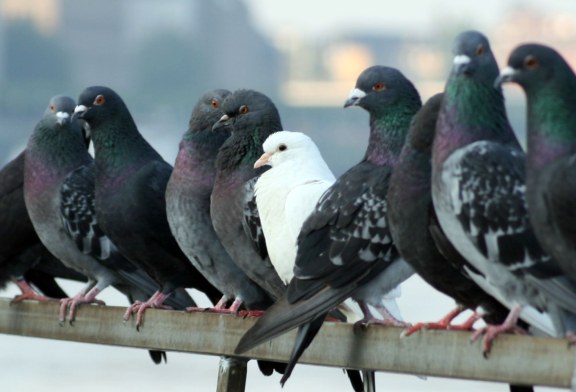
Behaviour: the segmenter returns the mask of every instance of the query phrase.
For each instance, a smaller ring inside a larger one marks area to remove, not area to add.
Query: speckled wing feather
[[[246,182],[243,189],[244,193],[244,204],[242,225],[246,234],[254,246],[254,248],[263,260],[268,257],[268,253],[266,245],[266,241],[264,235],[257,206],[254,188],[259,177],[257,176]]]
[[[357,280],[365,281],[386,268],[389,262],[393,260],[397,253],[391,239],[385,216],[386,210],[385,190],[390,171],[388,167],[380,167],[365,161],[351,169],[330,187],[320,200],[315,210],[304,223],[298,242],[299,249],[295,269],[295,275],[299,282],[289,285],[288,298],[291,303],[310,296],[327,284],[335,288],[343,287]]]
[[[546,274],[545,265],[549,258],[538,245],[533,233],[529,228],[524,181],[524,154],[519,150],[491,142],[477,142],[457,153],[462,155],[462,159],[455,158],[453,167],[442,175],[453,184],[451,200],[462,229],[487,260],[497,260],[504,265],[512,272],[520,274],[527,271],[541,275]]]

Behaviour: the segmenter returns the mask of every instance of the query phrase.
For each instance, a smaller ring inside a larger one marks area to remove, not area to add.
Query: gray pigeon
[[[59,259],[69,267],[88,277],[88,285],[74,297],[61,300],[60,320],[64,322],[66,309],[70,306],[70,321],[74,320],[76,306],[83,303],[104,303],[96,299],[96,295],[107,286],[116,281],[113,274],[96,259],[80,251],[64,226],[65,219],[62,215],[62,188],[69,174],[81,166],[90,164],[91,158],[86,149],[82,128],[77,121],[71,121],[71,109],[60,106],[50,106],[30,137],[25,153],[24,178],[24,198],[31,221],[42,243]],[[74,106],[74,101],[66,96],[58,98],[69,106]]]
[[[540,247],[530,226],[526,204],[524,177],[525,156],[508,122],[501,90],[492,86],[498,74],[498,68],[487,39],[479,32],[469,31],[459,34],[455,41],[453,67],[447,83],[437,125],[432,154],[432,194],[435,211],[442,229],[449,240],[480,274],[468,269],[469,275],[485,290],[512,310],[502,326],[492,325],[477,331],[472,338],[485,334],[485,355],[489,352],[492,340],[500,333],[517,329],[516,322],[521,313],[527,322],[550,334],[555,334],[549,319],[539,311],[547,310],[555,322],[556,331],[560,332],[559,312],[554,309],[555,305],[539,286],[554,286],[561,284],[558,268]],[[576,308],[576,296],[572,293],[563,300],[567,309]]]
[[[230,130],[231,134],[219,150],[216,160],[217,172],[211,197],[211,218],[216,232],[227,252],[242,270],[274,299],[279,298],[285,291],[285,286],[272,265],[269,259],[254,196],[254,186],[259,176],[266,168],[253,169],[254,162],[263,154],[262,144],[269,134],[283,129],[279,114],[273,102],[264,94],[251,90],[237,90],[225,99],[222,106],[223,115],[213,127],[214,132]]]
[[[25,153],[22,152],[0,170],[0,238],[4,239],[0,243],[0,287],[4,286],[9,280],[13,280],[23,292],[12,301],[18,302],[28,299],[43,301],[67,296],[53,278],[58,277],[82,281],[87,281],[84,276],[67,268],[46,249],[35,232],[26,209],[23,192],[24,175],[24,161]],[[74,109],[74,101],[66,97],[60,96],[55,96],[50,99],[47,111],[54,112],[62,111],[71,114]],[[40,290],[44,295],[38,294],[30,284]]]
[[[181,248],[195,267],[217,288],[222,292],[223,296],[213,309],[220,311],[237,312],[243,303],[248,309],[263,310],[274,302],[271,297],[248,277],[233,260],[224,248],[213,227],[210,215],[210,199],[216,174],[215,160],[218,150],[231,133],[226,131],[212,132],[212,127],[224,114],[221,108],[222,101],[231,93],[226,90],[213,90],[203,95],[194,108],[190,119],[188,131],[184,134],[174,168],[166,189],[166,202],[168,221],[173,234]],[[232,301],[229,310],[225,307]]]
[[[264,310],[273,303],[272,298],[259,286],[252,281],[236,264],[225,250],[212,225],[210,214],[210,198],[216,173],[215,161],[218,150],[231,133],[224,131],[214,133],[211,126],[223,116],[221,108],[222,101],[231,93],[226,90],[214,90],[204,94],[195,106],[190,119],[188,131],[184,134],[174,168],[166,189],[166,204],[168,221],[173,234],[181,248],[195,267],[205,276],[207,280],[223,293],[222,299],[209,311],[236,313],[242,305],[251,310]],[[282,373],[286,364],[258,361],[259,368],[266,375],[271,375],[275,369]],[[232,304],[227,308],[231,300]]]
[[[156,281],[159,289],[145,302],[138,301],[126,311],[126,320],[135,312],[137,330],[143,325],[145,311],[149,308],[174,308],[163,303],[170,297],[179,297],[187,302],[185,306],[196,306],[183,288],[195,288],[205,293],[215,303],[221,295],[192,265],[180,248],[171,233],[166,214],[165,191],[172,169],[141,135],[127,107],[119,95],[108,87],[94,86],[85,89],[81,94],[75,112],[78,117],[86,122],[90,129],[95,151],[95,207],[98,223],[102,230],[118,248],[119,252]]]
[[[515,49],[509,56],[508,67],[503,70],[497,83],[516,82],[523,88],[527,97],[528,123],[528,146],[526,179],[528,211],[536,236],[544,248],[554,259],[572,282],[576,282],[576,208],[576,178],[575,174],[576,138],[576,79],[574,72],[560,54],[552,48],[537,44],[524,44]],[[570,339],[574,342],[576,330],[570,329]]]
[[[93,160],[86,148],[84,133],[79,121],[71,117],[69,112],[62,111],[50,107],[38,124],[30,138],[25,153],[24,180],[24,197],[31,220],[40,239],[53,255],[57,257],[68,267],[85,275],[88,279],[88,285],[73,298],[65,298],[61,300],[60,321],[66,320],[66,311],[69,306],[68,320],[74,322],[77,305],[91,303],[104,304],[95,297],[108,286],[112,285],[127,296],[130,301],[148,298],[157,288],[156,283],[144,272],[138,269],[118,252],[114,244],[104,235],[99,226],[94,209],[94,169]],[[159,363],[166,357],[163,351],[149,351],[154,363]],[[186,299],[173,298],[172,306],[181,306]],[[73,99],[65,97],[64,99],[74,106]]]

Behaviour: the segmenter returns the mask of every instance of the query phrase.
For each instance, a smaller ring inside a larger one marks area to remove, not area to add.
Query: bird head
[[[347,99],[344,104],[344,108],[355,106],[359,106],[370,112],[375,112],[389,106],[406,98],[410,95],[417,98],[419,105],[419,96],[416,90],[401,72],[394,68],[377,65],[368,68],[361,73],[357,80],[355,88],[351,90]],[[415,94],[407,94],[406,86],[411,85],[412,87],[409,91]]]
[[[66,123],[77,120],[74,116],[74,112],[76,104],[74,100],[70,97],[61,95],[58,95],[51,98],[48,106],[45,111],[45,115],[50,113],[54,113],[57,123],[61,126]],[[86,148],[88,148],[91,140],[89,126],[81,122],[81,131]]]
[[[102,86],[93,86],[87,88],[80,94],[77,105],[74,111],[74,116],[84,121],[89,125],[90,129],[94,129],[98,125],[105,121],[116,113],[121,112],[119,109],[126,106],[118,94],[110,88]]]
[[[555,50],[549,47],[538,44],[524,44],[513,50],[509,57],[507,67],[504,68],[494,83],[497,87],[506,82],[514,82],[519,84],[524,90],[529,91],[533,88],[549,82],[556,74],[567,71],[572,74],[574,73],[560,54]]]
[[[194,131],[199,131],[207,129],[211,129],[215,122],[217,122],[223,115],[222,104],[226,97],[230,95],[230,91],[223,89],[216,89],[205,93],[199,100],[192,111],[192,112],[189,122],[189,129]]]
[[[264,153],[254,164],[254,169],[267,165],[274,167],[279,165],[292,159],[297,159],[304,160],[309,158],[314,154],[319,154],[314,142],[306,135],[300,132],[280,131],[272,134],[267,138],[263,144]]]
[[[274,104],[271,99],[262,93],[252,90],[241,89],[234,92],[226,97],[222,104],[223,115],[213,126],[213,131],[226,127],[232,127],[232,131],[241,131],[243,130],[252,131],[257,128],[265,127],[270,128],[274,131],[281,130],[282,126],[279,114]]]
[[[75,107],[75,102],[71,97],[60,95],[58,95],[51,98],[49,104],[44,113],[44,115],[48,115],[53,114],[58,124],[61,125],[70,121],[73,112]]]
[[[492,85],[494,79],[498,74],[498,67],[490,46],[488,39],[481,33],[477,31],[465,31],[457,36],[454,41],[453,50],[454,54],[452,72],[453,76],[464,76],[470,78],[474,78]],[[482,69],[482,72],[477,72],[478,69]]]

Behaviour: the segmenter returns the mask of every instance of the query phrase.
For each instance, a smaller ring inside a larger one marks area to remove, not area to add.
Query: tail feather
[[[323,324],[326,314],[322,314],[310,322],[300,325],[292,351],[284,374],[280,381],[281,385],[283,386],[290,376],[299,359],[306,349],[310,344],[319,331]]]
[[[281,298],[267,310],[265,315],[258,320],[255,325],[250,328],[240,340],[235,350],[235,354],[240,354],[288,331],[305,323],[310,322],[320,316],[325,314],[350,295],[356,287],[355,283],[336,289],[327,287],[310,298],[293,304],[289,304],[285,296]]]

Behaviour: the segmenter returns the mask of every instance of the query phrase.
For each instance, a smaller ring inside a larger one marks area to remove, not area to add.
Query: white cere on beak
[[[348,96],[348,100],[353,99],[361,99],[365,97],[366,95],[367,94],[363,91],[357,88],[355,88],[351,90]]]
[[[508,77],[514,75],[516,71],[515,70],[515,69],[509,66],[506,66],[500,73],[500,77]]]
[[[453,60],[453,64],[458,66],[459,65],[464,65],[469,63],[471,59],[470,58],[469,56],[465,55],[456,55]]]
[[[64,121],[70,117],[70,113],[60,111],[56,113],[57,122],[61,125],[62,125]]]
[[[225,121],[229,120],[229,116],[226,114],[224,114],[220,119],[219,121]]]
[[[75,108],[74,113],[83,112],[87,111],[87,107],[84,105],[77,105]]]

